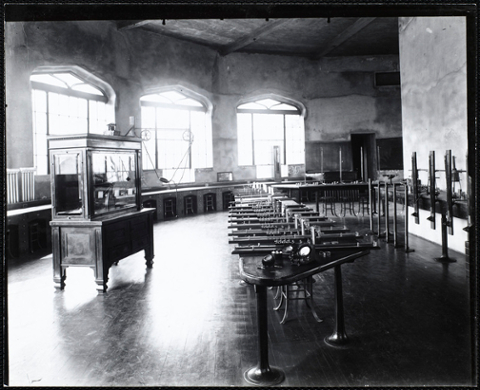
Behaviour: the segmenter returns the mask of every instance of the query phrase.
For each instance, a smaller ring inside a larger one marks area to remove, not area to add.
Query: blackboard
[[[343,142],[306,142],[306,171],[317,173],[321,172],[322,165],[321,160],[322,148],[323,150],[323,172],[336,171],[340,171],[340,161],[339,150],[342,149],[342,171],[348,171],[352,170],[352,160],[351,141],[347,141]]]
[[[377,139],[376,142],[377,146],[377,150],[380,155],[380,170],[403,170],[403,144],[402,137],[397,137],[395,138]]]

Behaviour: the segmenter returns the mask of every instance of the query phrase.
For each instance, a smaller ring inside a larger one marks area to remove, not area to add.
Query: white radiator
[[[34,167],[32,168],[20,168],[21,175],[22,189],[22,201],[24,202],[29,201],[33,201],[35,198],[35,174],[36,168]]]
[[[18,181],[20,169],[10,169],[6,168],[7,174],[6,188],[7,194],[7,204],[18,203],[19,201],[19,186]]]

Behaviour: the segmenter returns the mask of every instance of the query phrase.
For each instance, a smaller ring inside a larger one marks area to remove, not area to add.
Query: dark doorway
[[[375,141],[375,133],[361,133],[359,134],[351,134],[351,142],[352,158],[353,170],[357,172],[357,176],[358,180],[367,181],[369,178],[373,180],[376,179],[377,174]]]

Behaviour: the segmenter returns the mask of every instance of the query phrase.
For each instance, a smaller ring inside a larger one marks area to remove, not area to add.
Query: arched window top
[[[77,76],[70,72],[63,72],[59,73],[50,73],[32,74],[30,80],[34,82],[58,87],[87,93],[100,96],[105,96],[103,92],[99,89],[93,86]]]
[[[242,99],[237,106],[237,113],[263,113],[267,114],[269,113],[274,114],[278,113],[298,115],[305,116],[305,106],[301,103],[292,99],[270,93],[248,98]]]
[[[245,103],[238,106],[237,109],[242,110],[242,109],[265,110],[285,110],[294,111],[298,113],[298,108],[292,105],[281,102],[273,99],[268,98],[266,99],[262,99],[251,102]]]
[[[152,94],[142,96],[140,100],[143,102],[160,103],[172,105],[176,105],[190,107],[204,107],[202,103],[198,101],[184,95],[176,91],[167,91],[163,92]]]
[[[54,92],[62,94],[96,100],[105,102],[111,109],[112,120],[114,116],[114,108],[116,97],[114,90],[110,85],[91,73],[78,66],[41,66],[36,68],[30,76],[30,80],[33,88]]]

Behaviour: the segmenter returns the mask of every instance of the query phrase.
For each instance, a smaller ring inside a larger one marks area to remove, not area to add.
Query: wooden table
[[[370,251],[364,248],[358,249],[348,249],[329,252],[327,247],[325,252],[320,252],[319,259],[299,266],[293,265],[288,260],[284,260],[279,264],[282,268],[272,267],[268,268],[262,267],[262,256],[244,256],[239,259],[240,276],[243,281],[254,285],[257,305],[257,322],[258,364],[246,371],[244,375],[246,381],[252,384],[265,386],[279,384],[286,378],[283,369],[269,365],[268,354],[268,323],[267,300],[267,287],[287,285],[333,268],[335,273],[335,327],[333,333],[324,339],[327,344],[333,346],[341,346],[349,341],[345,331],[341,269],[341,265],[355,260],[360,257],[367,255]]]

